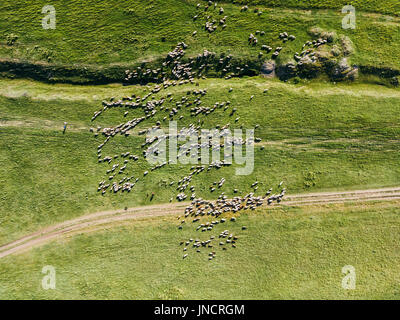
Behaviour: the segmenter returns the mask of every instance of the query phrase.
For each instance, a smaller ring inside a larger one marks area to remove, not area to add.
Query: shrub
[[[8,46],[13,46],[18,39],[18,36],[14,34],[11,33],[6,36],[6,42]]]
[[[326,40],[330,43],[334,42],[336,40],[337,36],[336,32],[334,31],[326,31],[319,27],[314,27],[310,28],[308,33],[314,38],[321,38]]]
[[[353,44],[349,37],[342,35],[341,35],[340,39],[340,43],[342,47],[343,53],[346,56],[350,55],[354,52],[353,45]]]
[[[339,46],[337,45],[333,45],[331,49],[331,54],[336,57],[337,57],[341,54],[341,50]]]
[[[323,31],[320,36],[321,36],[321,38],[326,40],[330,43],[334,42],[336,40],[337,36],[336,32],[334,31]]]
[[[391,78],[390,81],[390,82],[393,86],[398,87],[400,85],[400,81],[399,77],[395,76]]]
[[[304,182],[303,182],[305,187],[308,188],[314,187],[316,184],[316,182],[317,176],[315,172],[308,171],[310,172],[304,172],[303,174],[304,178]]]
[[[323,31],[320,27],[313,27],[309,29],[309,34],[313,37],[317,38],[320,37]]]

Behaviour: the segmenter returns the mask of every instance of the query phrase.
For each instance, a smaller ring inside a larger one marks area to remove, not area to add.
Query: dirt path
[[[176,203],[137,207],[124,210],[103,211],[87,215],[60,223],[46,228],[4,245],[0,246],[0,258],[13,254],[24,252],[48,242],[52,240],[61,238],[78,232],[82,233],[91,231],[94,227],[105,226],[117,222],[128,220],[139,219],[177,214],[183,211],[189,202]],[[400,199],[400,187],[389,188],[334,192],[326,192],[292,195],[286,196],[280,205],[293,206],[298,206],[347,202],[396,200]]]

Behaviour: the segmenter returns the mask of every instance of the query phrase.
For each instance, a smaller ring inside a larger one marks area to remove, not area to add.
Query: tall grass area
[[[238,4],[247,4],[257,6],[262,5],[276,7],[287,7],[307,9],[325,9],[329,8],[334,9],[340,9],[346,5],[352,5],[357,9],[365,11],[382,13],[400,15],[400,3],[395,0],[317,0],[312,1],[308,0],[226,0],[222,2],[230,2]]]
[[[237,249],[229,248],[226,252],[216,247],[217,255],[213,261],[207,261],[208,250],[197,253],[193,249],[185,260],[179,242],[191,237],[203,239],[208,235],[194,233],[191,228],[178,230],[174,217],[130,222],[91,233],[75,235],[71,238],[58,241],[19,255],[6,257],[0,261],[0,299],[262,299],[398,299],[400,295],[398,266],[400,262],[398,235],[400,231],[400,202],[335,205],[319,207],[296,208],[286,207],[260,211],[239,217],[240,224],[217,225],[215,232],[228,228],[240,236]],[[56,268],[56,290],[43,290],[41,285],[44,275],[40,272],[47,264]],[[346,290],[342,289],[342,268],[347,265],[354,266],[356,273],[356,290]],[[248,231],[241,231],[241,224],[248,226]]]
[[[201,80],[201,88],[208,88],[208,94],[202,98],[204,105],[210,105],[218,101],[230,100],[244,128],[252,128],[257,124],[256,136],[263,138],[262,142],[256,145],[254,172],[248,176],[235,176],[236,165],[196,176],[193,180],[197,196],[216,199],[217,194],[209,192],[209,186],[224,176],[228,181],[221,190],[233,197],[233,189],[237,188],[241,194],[247,193],[254,180],[260,180],[260,194],[284,180],[289,194],[322,190],[362,189],[372,187],[397,186],[400,180],[399,107],[400,96],[397,90],[367,85],[336,86],[320,83],[295,85],[257,78],[238,80]],[[103,197],[96,191],[98,182],[108,178],[106,164],[98,164],[96,155],[97,145],[104,141],[101,136],[95,138],[89,131],[89,127],[117,125],[123,118],[123,110],[109,110],[94,123],[90,121],[93,112],[99,109],[103,98],[141,92],[145,87],[117,87],[113,85],[97,87],[76,86],[72,92],[69,85],[50,85],[22,80],[1,80],[2,92],[0,98],[0,200],[0,243],[4,243],[42,227],[87,213],[114,208],[150,204],[149,195],[156,192],[152,203],[167,202],[177,194],[176,186],[169,186],[169,181],[177,181],[190,172],[191,165],[168,166],[155,171],[143,178],[143,172],[151,166],[142,159],[126,170],[141,179],[130,194],[108,194]],[[137,131],[153,124],[158,119],[162,120],[164,113],[160,113],[150,122],[145,122],[129,137],[116,136],[102,153],[113,155],[128,151],[139,156],[144,138],[136,135]],[[204,129],[232,123],[232,128],[238,127],[228,113],[220,109],[208,117],[201,117]],[[180,111],[185,117],[178,122],[180,127],[198,120],[190,117],[189,109]],[[177,101],[191,86],[170,88]],[[62,135],[62,125],[65,120],[69,123],[66,134]],[[250,95],[256,95],[250,103]],[[265,88],[269,88],[268,93],[263,93]],[[130,111],[129,118],[136,114]],[[228,93],[230,86],[235,90]]]
[[[259,43],[274,47],[283,45],[278,39],[279,33],[286,31],[297,36],[296,41],[285,43],[279,60],[292,59],[295,52],[300,52],[302,44],[311,38],[309,29],[316,26],[348,36],[356,47],[352,62],[359,65],[368,65],[400,69],[400,34],[398,17],[364,13],[362,9],[394,14],[399,6],[397,1],[352,1],[357,6],[357,27],[353,30],[342,30],[341,23],[344,15],[340,11],[343,1],[279,1],[254,1],[264,13],[259,17],[250,10],[241,14],[240,6],[228,3],[222,4],[228,17],[226,30],[219,28],[215,33],[209,34],[204,31],[204,18],[209,15],[219,20],[218,10],[196,10],[196,3],[200,0],[174,0],[102,1],[88,0],[83,6],[81,1],[73,0],[60,0],[55,3],[57,14],[57,26],[55,30],[43,30],[41,20],[44,16],[41,12],[42,6],[49,4],[43,0],[36,1],[4,0],[0,4],[0,57],[6,59],[15,58],[35,62],[39,61],[57,64],[106,66],[111,65],[132,65],[162,57],[180,41],[185,41],[189,46],[188,55],[196,55],[202,52],[204,48],[217,52],[231,53],[237,57],[245,57],[256,60],[260,49],[251,47],[247,43],[248,35],[258,30],[264,30],[267,34],[259,39]],[[316,10],[310,11],[284,8],[293,6],[303,8],[334,8],[327,10]],[[9,36],[19,37],[11,45],[6,43]],[[196,37],[190,36],[195,29],[199,31]],[[198,21],[192,21],[195,14],[199,14]],[[266,8],[269,6],[277,6],[280,8]]]

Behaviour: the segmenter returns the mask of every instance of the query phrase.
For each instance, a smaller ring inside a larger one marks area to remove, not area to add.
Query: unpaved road
[[[58,239],[77,232],[82,233],[91,231],[96,228],[117,222],[128,220],[162,216],[181,213],[189,203],[185,202],[183,203],[161,204],[157,205],[137,207],[124,210],[103,211],[87,215],[74,219],[66,221],[31,234],[10,243],[0,246],[0,258],[13,254],[21,253],[48,242],[55,239]],[[297,206],[338,203],[342,202],[379,201],[400,199],[400,187],[389,188],[336,192],[326,192],[292,195],[287,195],[280,205]]]

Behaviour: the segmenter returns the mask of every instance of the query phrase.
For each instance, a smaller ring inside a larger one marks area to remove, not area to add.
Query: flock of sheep
[[[253,191],[243,197],[235,197],[229,200],[223,191],[216,202],[211,201],[200,198],[193,198],[191,204],[187,206],[184,213],[184,217],[177,217],[180,221],[179,229],[182,229],[184,225],[191,222],[197,232],[203,232],[205,233],[212,232],[214,227],[220,224],[230,223],[234,223],[238,220],[235,216],[241,211],[250,210],[254,210],[258,207],[262,206],[265,202],[269,205],[275,201],[279,203],[285,195],[286,189],[282,188],[279,194],[271,195],[273,189],[269,189],[264,196],[255,196]],[[208,259],[211,260],[216,257],[216,247],[226,250],[230,247],[236,248],[239,237],[227,229],[219,233],[218,238],[214,235],[206,236],[206,240],[200,240],[191,238],[185,241],[181,241],[180,246],[184,245],[183,251],[184,253],[183,258],[188,258],[188,249],[191,244],[196,253],[201,253],[203,248],[208,252]],[[258,180],[250,186],[255,191],[257,190]],[[242,226],[241,229],[246,230],[247,226]],[[278,187],[282,187],[282,181]]]
[[[98,191],[102,193],[130,192],[141,178],[145,180],[149,174],[170,164],[170,160],[152,167],[138,175],[127,174],[132,163],[151,154],[157,154],[160,142],[170,139],[168,135],[162,135],[151,138],[146,138],[142,146],[143,151],[141,155],[134,155],[128,151],[121,154],[103,156],[103,147],[116,135],[129,136],[138,125],[151,121],[155,115],[164,114],[162,120],[156,121],[146,129],[139,131],[139,135],[144,135],[152,129],[160,129],[169,120],[183,120],[182,110],[190,108],[190,117],[208,116],[218,109],[227,112],[235,123],[240,122],[240,117],[236,116],[237,108],[232,106],[230,101],[215,102],[213,106],[205,106],[201,100],[207,93],[207,89],[197,89],[187,90],[186,94],[176,99],[170,92],[156,99],[156,95],[170,87],[192,84],[199,86],[195,79],[204,77],[211,58],[215,58],[215,54],[206,50],[195,58],[183,59],[188,46],[181,41],[166,57],[161,68],[153,70],[140,67],[132,71],[126,70],[126,81],[136,81],[140,79],[153,79],[155,83],[144,96],[132,95],[118,99],[112,98],[103,102],[103,108],[93,114],[92,121],[110,109],[123,108],[124,117],[130,119],[112,127],[91,129],[96,136],[101,133],[106,139],[97,147],[98,162],[108,164],[107,175],[98,185]],[[191,203],[185,208],[184,217],[180,217],[179,230],[190,223],[199,236],[182,241],[184,254],[183,258],[187,258],[190,246],[198,252],[208,250],[208,260],[216,258],[216,247],[226,251],[228,247],[235,248],[240,237],[227,229],[216,235],[208,235],[202,240],[198,239],[202,233],[212,233],[213,229],[220,224],[234,224],[240,211],[253,210],[264,204],[279,203],[285,195],[286,189],[279,185],[277,194],[271,194],[273,189],[267,190],[263,196],[256,196],[258,181],[250,186],[253,192],[229,200],[223,191],[215,202],[196,197],[195,187],[192,183],[193,175],[231,165],[221,160],[207,165],[193,166],[189,174],[176,182],[172,181],[168,184],[172,186],[176,183],[176,195],[170,201],[175,197],[178,201],[185,201],[190,194]],[[192,149],[209,148],[215,150],[224,150],[224,143],[212,144],[211,139],[207,144],[195,143],[185,149],[181,148],[177,156],[190,154]],[[244,71],[245,66],[234,73],[229,73],[231,54],[220,58],[218,62],[227,79]],[[219,24],[225,28],[228,17],[224,15],[219,22],[207,17],[205,27],[206,32],[214,32]],[[187,132],[198,132],[202,129],[200,120],[180,129],[179,134],[187,134]],[[248,37],[249,45],[256,46],[258,42],[257,35],[263,36],[265,31],[258,31]],[[227,179],[223,178],[210,185],[210,193],[224,186]],[[232,144],[252,144],[262,139],[257,138],[253,140],[245,139],[234,140]],[[283,42],[295,40],[296,37],[285,32],[278,36]],[[143,116],[129,118],[129,113],[133,110],[141,110]],[[324,45],[325,40],[306,43],[303,47]],[[302,57],[311,53],[310,49],[306,49],[296,56],[297,61],[301,61]],[[217,10],[217,4],[210,1],[203,7],[206,11],[213,6]],[[272,55],[276,58],[283,47],[277,47]],[[261,50],[270,52],[273,48],[262,44]],[[216,129],[228,129],[230,122]],[[219,8],[219,15],[223,14],[225,9]],[[243,12],[248,10],[246,5],[240,10]],[[196,10],[200,10],[202,5],[198,4]],[[238,193],[238,189],[233,189],[233,193]],[[193,19],[199,19],[198,14]],[[242,230],[248,229],[242,225]],[[258,16],[263,13],[257,11]],[[227,92],[232,92],[232,87]],[[196,36],[196,30],[192,36]]]

